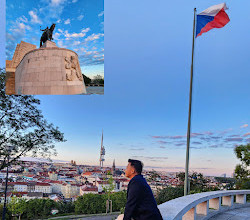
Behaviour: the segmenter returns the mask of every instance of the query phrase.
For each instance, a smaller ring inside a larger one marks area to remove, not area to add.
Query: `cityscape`
[[[16,196],[27,199],[27,200],[37,198],[48,198],[57,201],[75,201],[78,197],[88,193],[100,194],[105,193],[105,188],[107,188],[111,185],[115,185],[111,192],[117,192],[127,190],[129,180],[125,175],[124,169],[116,167],[114,158],[112,167],[105,166],[105,149],[103,145],[103,135],[102,133],[100,152],[99,166],[79,165],[73,160],[66,162],[49,161],[45,162],[38,158],[24,158],[18,161],[16,165],[10,166],[8,172],[9,177],[7,198],[10,203],[11,197]],[[183,185],[183,181],[178,174],[182,172],[172,172],[149,170],[143,170],[143,175],[147,180],[155,196],[156,196],[158,191],[166,187],[177,187]],[[218,179],[226,178],[226,174],[222,174],[219,178],[215,176],[204,176],[205,182],[204,188],[212,188],[225,189],[229,186],[227,181],[222,182]],[[1,203],[4,199],[4,195],[6,174],[6,168],[0,171],[1,191]],[[112,175],[112,181],[111,183],[107,181]]]

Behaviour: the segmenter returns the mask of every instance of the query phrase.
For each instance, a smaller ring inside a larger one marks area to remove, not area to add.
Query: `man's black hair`
[[[142,170],[143,166],[143,163],[141,161],[137,160],[129,159],[128,161],[131,165],[132,166],[134,167],[136,172],[137,172],[137,174],[141,175]]]

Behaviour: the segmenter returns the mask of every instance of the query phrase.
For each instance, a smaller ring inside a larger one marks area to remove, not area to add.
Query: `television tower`
[[[100,168],[104,167],[103,166],[103,162],[106,160],[104,159],[105,153],[105,149],[103,145],[103,129],[102,131],[102,135],[101,144],[100,157],[99,162],[100,160]]]

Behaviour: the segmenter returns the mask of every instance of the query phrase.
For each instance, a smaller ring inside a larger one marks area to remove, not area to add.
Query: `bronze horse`
[[[52,37],[55,26],[54,22],[49,29],[48,26],[46,29],[42,30],[41,30],[41,26],[40,28],[40,32],[41,31],[43,31],[43,33],[40,39],[40,48],[42,45],[42,43],[44,43],[48,40],[53,40],[53,37]]]

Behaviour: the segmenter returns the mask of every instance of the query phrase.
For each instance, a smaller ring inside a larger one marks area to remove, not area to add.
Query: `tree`
[[[58,127],[55,127],[44,118],[41,112],[37,107],[40,103],[40,100],[28,95],[5,95],[5,80],[6,74],[4,70],[0,69],[0,142],[0,158],[2,158],[0,165],[0,170],[1,170],[18,160],[21,156],[25,156],[29,152],[33,157],[40,156],[50,159],[51,155],[57,155],[54,144],[57,142],[61,142],[65,141],[63,133],[60,132]],[[8,144],[15,147],[10,153],[6,151]],[[7,161],[9,154],[11,158],[8,164]]]
[[[195,193],[207,191],[214,190],[214,188],[209,188],[207,185],[207,179],[205,179],[202,173],[201,173],[194,172],[189,175],[190,189],[190,193]],[[178,185],[183,186],[184,186],[185,174],[184,172],[181,172],[177,174],[177,178],[179,178],[180,184]]]
[[[107,176],[108,176],[110,177],[106,178],[108,184],[107,185],[109,186],[105,187],[104,186],[104,191],[108,196],[107,200],[106,201],[106,214],[110,209],[111,214],[112,212],[112,200],[110,198],[111,193],[115,188],[115,186],[113,176],[112,176],[110,171],[107,172]]]
[[[59,213],[74,213],[75,209],[75,206],[73,202],[72,201],[68,202],[67,202],[60,201],[56,203],[56,207],[59,211]]]
[[[183,187],[168,187],[164,188],[160,190],[158,190],[156,198],[156,201],[158,205],[173,199],[183,196],[184,192],[184,191]]]
[[[18,216],[18,217],[20,220],[22,215],[26,210],[26,208],[27,204],[25,199],[16,197],[17,196],[13,196],[11,199],[11,201],[8,205],[8,208],[11,213],[12,213],[12,216]]]
[[[234,150],[234,151],[237,157],[241,162],[241,164],[237,164],[235,168],[235,177],[237,181],[236,182],[236,188],[239,189],[250,189],[250,172],[249,168],[250,164],[250,144],[246,144],[248,145],[244,145],[236,146]]]
[[[74,204],[75,204],[75,213],[80,214],[92,214],[101,213],[105,212],[105,199],[103,195],[99,194],[88,193],[90,194],[85,194],[81,196],[78,197]]]
[[[11,220],[11,214],[9,210],[7,208],[6,217],[5,215],[6,219],[7,220]],[[2,218],[3,212],[3,204],[0,203],[0,218]]]
[[[226,189],[236,189],[234,188],[235,186],[236,180],[235,178],[225,177],[215,177],[216,178],[214,179],[220,183],[222,183],[227,184],[223,187]]]
[[[107,199],[107,194],[97,194],[89,193],[78,197],[76,201],[74,203],[75,209],[75,213],[80,214],[89,214],[104,213],[106,209],[105,202]],[[111,198],[113,202],[113,210],[115,211],[119,211],[125,207],[126,201],[126,191],[122,191],[114,193],[113,192],[110,196],[110,200]]]
[[[92,83],[91,82],[91,79],[85,75],[83,74],[82,73],[85,85],[88,84]]]
[[[124,189],[123,191],[118,191],[120,192],[112,193],[110,196],[111,201],[112,199],[112,210],[115,211],[121,211],[121,209],[125,209],[125,207],[127,199],[127,193]]]
[[[98,75],[94,76],[94,77],[92,81],[94,82],[92,83],[99,84],[104,84],[104,79],[101,75]]]

